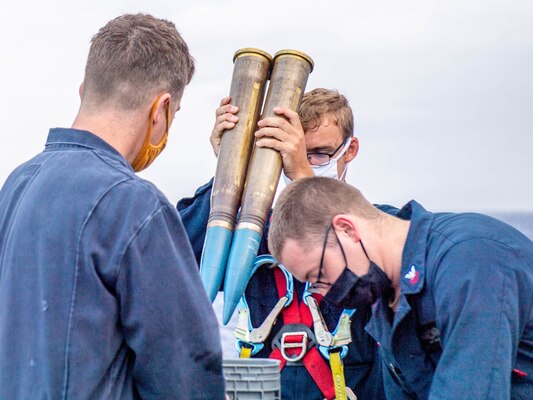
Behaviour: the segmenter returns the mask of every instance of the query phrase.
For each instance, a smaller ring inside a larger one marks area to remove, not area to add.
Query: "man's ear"
[[[171,97],[170,93],[163,93],[157,97],[155,106],[154,117],[154,125],[162,122],[166,127],[167,121],[168,110],[170,109],[170,103]],[[170,121],[169,122],[170,125]]]
[[[83,99],[84,87],[84,82],[83,82],[80,84],[79,91],[80,100]]]
[[[338,214],[333,218],[332,223],[333,227],[338,235],[345,235],[350,238],[351,241],[357,242],[360,240],[360,236],[357,225],[357,219],[353,215],[349,214]]]
[[[344,157],[344,162],[347,163],[351,162],[357,155],[359,150],[359,142],[358,138],[354,136],[355,137],[350,138],[351,142],[348,148],[343,157]]]

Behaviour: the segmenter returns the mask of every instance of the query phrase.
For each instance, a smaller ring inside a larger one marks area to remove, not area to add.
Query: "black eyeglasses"
[[[346,143],[349,138],[345,138],[339,146],[331,153],[319,152],[315,152],[307,153],[307,157],[310,164],[316,166],[324,166],[329,164],[332,158]]]
[[[318,275],[316,281],[310,284],[310,289],[323,289],[332,286],[332,283],[323,281],[321,280],[323,273],[323,264],[325,252],[326,250],[329,233],[332,229],[332,224],[329,224],[326,231],[320,262],[319,267]],[[333,229],[337,242],[341,250],[345,264],[347,266],[347,259],[345,253],[335,229]]]

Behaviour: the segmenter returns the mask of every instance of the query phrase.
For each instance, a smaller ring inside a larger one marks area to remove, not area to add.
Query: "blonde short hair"
[[[343,134],[343,139],[349,138],[354,135],[354,119],[352,110],[346,97],[335,90],[331,90],[322,88],[318,88],[304,94],[299,110],[299,114],[302,126],[306,132],[316,129],[326,117],[330,118],[340,129]]]
[[[326,229],[336,215],[343,214],[352,214],[367,219],[376,219],[380,217],[380,211],[364,198],[360,191],[354,187],[342,181],[330,178],[320,177],[309,177],[296,180],[287,186],[281,194],[274,209],[268,235],[268,246],[271,253],[276,259],[281,260],[280,256],[284,245],[288,239],[296,240],[307,246],[314,246],[322,243]]]

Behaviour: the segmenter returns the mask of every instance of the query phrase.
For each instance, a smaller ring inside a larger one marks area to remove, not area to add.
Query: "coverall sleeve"
[[[517,350],[520,333],[518,289],[515,277],[510,266],[519,261],[505,244],[489,239],[473,239],[456,244],[443,256],[436,271],[434,291],[437,325],[441,332],[441,340],[443,351],[434,375],[429,398],[433,400],[466,398],[470,399],[499,400],[510,399],[511,390],[510,386],[513,361]]]
[[[137,389],[143,399],[224,399],[224,382],[222,372],[222,354],[217,321],[207,296],[202,288],[197,266],[184,229],[173,206],[164,206],[147,218],[129,244],[121,263],[117,281],[117,294],[121,310],[121,321],[127,344],[134,354],[133,374]]]
[[[192,246],[198,265],[200,261],[205,238],[210,210],[210,198],[214,179],[211,179],[209,182],[197,189],[193,197],[180,199],[177,205],[177,209],[180,214],[182,221]]]

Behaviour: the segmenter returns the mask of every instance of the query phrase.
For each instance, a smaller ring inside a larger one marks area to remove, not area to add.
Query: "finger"
[[[288,108],[282,107],[274,107],[273,110],[277,115],[281,115],[285,116],[288,120],[290,124],[298,129],[302,129],[300,118],[297,112],[294,111]]]
[[[230,121],[224,121],[219,124],[216,125],[211,134],[210,139],[212,141],[220,141],[222,136],[224,133],[226,131],[234,128],[236,124]]]
[[[266,127],[259,130],[255,132],[255,137],[259,139],[262,138],[272,138],[278,141],[283,142],[292,142],[292,136],[288,134],[283,130],[278,128]]]
[[[295,147],[292,143],[282,142],[275,139],[267,138],[262,138],[256,142],[256,146],[263,148],[269,148],[278,151],[282,156],[285,161],[285,156],[289,156],[295,152]]]
[[[269,127],[278,128],[282,129],[287,131],[288,130],[292,129],[292,126],[289,121],[288,122],[285,118],[277,117],[268,117],[263,119],[258,122],[258,126],[261,128]]]
[[[221,124],[226,121],[236,123],[239,121],[239,118],[233,114],[229,113],[226,113],[221,115],[216,118],[216,123],[214,124],[218,125]]]
[[[216,109],[216,115],[217,117],[227,113],[235,114],[238,112],[239,108],[236,106],[230,104],[226,104]]]
[[[269,138],[262,138],[256,141],[256,146],[262,148],[270,148],[275,150],[281,153],[285,153],[288,151],[287,144],[284,143],[278,140]]]
[[[223,98],[220,103],[220,106],[223,106],[230,103],[231,99],[231,97],[229,96],[227,96]]]
[[[217,130],[219,130],[220,134],[220,135],[226,130],[232,129],[235,127],[236,123],[229,121],[225,121],[223,122],[217,126]]]

